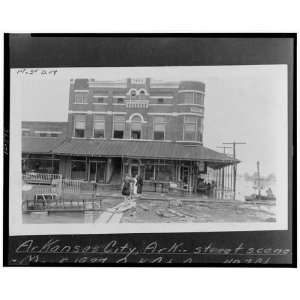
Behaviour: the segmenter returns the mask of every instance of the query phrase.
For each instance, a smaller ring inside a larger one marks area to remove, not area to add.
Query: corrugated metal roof
[[[229,156],[199,145],[195,146],[186,146],[182,144],[171,142],[143,141],[137,141],[105,140],[101,141],[97,140],[90,140],[72,139],[74,140],[64,142],[56,147],[53,151],[54,154],[84,156],[113,157],[117,156],[122,157],[149,158],[177,160],[199,160],[228,163],[234,162],[233,158]]]
[[[31,137],[22,137],[22,152],[25,153],[30,153],[47,154],[52,153],[53,150],[64,141],[64,139],[58,138],[53,138],[37,137],[33,137],[29,136]]]

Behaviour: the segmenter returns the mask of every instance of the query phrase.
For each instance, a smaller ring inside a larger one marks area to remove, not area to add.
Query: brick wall
[[[190,114],[194,114],[199,120],[204,117],[204,108],[194,105],[177,105],[182,103],[181,94],[177,91],[184,90],[197,90],[204,93],[205,85],[200,82],[186,81],[179,83],[179,88],[176,89],[167,87],[165,88],[151,88],[151,80],[147,78],[144,84],[140,84],[127,79],[127,88],[121,87],[89,87],[87,91],[87,104],[75,104],[75,94],[76,80],[70,84],[70,89],[68,129],[69,138],[73,136],[74,119],[72,116],[76,113],[86,115],[86,138],[93,138],[93,117],[96,113],[105,115],[105,139],[111,139],[113,127],[113,113],[122,112],[127,122],[132,114],[137,113],[142,115],[146,123],[142,123],[142,139],[153,139],[153,118],[155,113],[163,114],[168,120],[166,127],[165,140],[178,141],[183,140],[183,122],[184,118],[183,113]],[[144,89],[150,94],[146,98],[149,102],[148,108],[127,108],[125,103],[117,104],[117,100],[116,96],[123,96],[126,100],[130,96],[126,95],[131,88],[140,89]],[[124,138],[130,139],[130,123],[126,123],[126,127]],[[103,103],[96,104],[96,95],[103,96]],[[161,95],[164,100],[162,105],[158,105],[158,99]],[[81,87],[89,86],[81,82]],[[173,116],[174,113],[179,115]]]

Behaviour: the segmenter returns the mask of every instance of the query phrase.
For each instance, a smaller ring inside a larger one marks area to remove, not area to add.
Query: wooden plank
[[[98,219],[96,219],[95,223],[107,223],[110,219],[112,217],[113,213],[109,212],[103,212]]]
[[[120,223],[121,219],[123,215],[123,213],[115,213],[109,220],[107,223]]]

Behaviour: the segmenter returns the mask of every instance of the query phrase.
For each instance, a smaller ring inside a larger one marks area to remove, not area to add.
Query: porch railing
[[[29,172],[23,175],[22,174],[22,178],[25,183],[38,184],[47,184],[51,185],[54,180],[60,180],[62,179],[62,175],[60,174],[55,174],[41,173]]]

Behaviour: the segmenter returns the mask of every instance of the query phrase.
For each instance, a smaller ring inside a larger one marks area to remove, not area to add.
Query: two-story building
[[[147,79],[131,79],[116,81],[97,81],[93,79],[76,79],[70,81],[68,121],[66,123],[40,124],[33,122],[23,122],[22,128],[23,136],[23,171],[47,172],[60,173],[65,178],[108,184],[119,184],[126,173],[132,176],[140,173],[146,182],[172,182],[191,190],[195,189],[198,176],[202,173],[207,173],[207,168],[216,169],[237,163],[233,158],[203,146],[205,83],[193,81],[170,82],[158,81]]]

